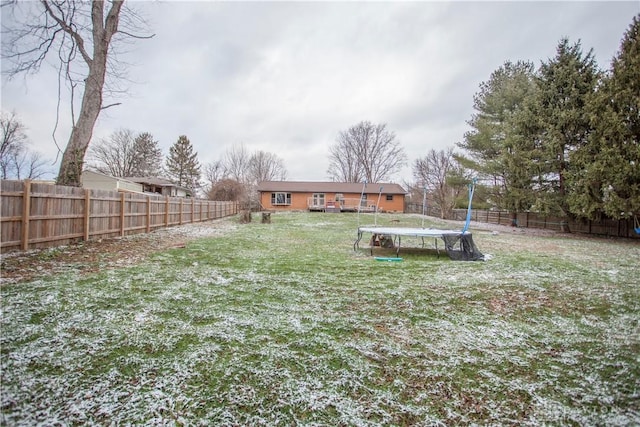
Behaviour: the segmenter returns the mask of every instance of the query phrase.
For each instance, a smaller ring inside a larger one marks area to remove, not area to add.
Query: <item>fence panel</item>
[[[23,228],[24,196],[24,182],[18,181],[6,181],[2,180],[0,186],[0,195],[2,199],[0,206],[0,213],[2,220],[0,223],[0,230],[2,242],[2,246],[20,247],[22,239]]]
[[[48,247],[48,242],[56,241],[58,245],[69,244],[84,235],[84,216],[85,194],[84,189],[73,187],[53,186],[40,183],[31,183],[30,188],[30,209],[28,213],[29,221],[27,241],[36,245],[40,243]]]
[[[150,229],[151,231],[158,228],[165,227],[165,209],[166,205],[167,197],[157,196],[149,196],[150,206]]]
[[[92,190],[25,181],[1,180],[0,185],[0,248],[2,252],[9,250],[50,247],[64,245],[84,240],[122,236],[153,231],[159,228],[234,215],[238,213],[238,204],[234,202],[223,202],[178,198],[100,190]]]

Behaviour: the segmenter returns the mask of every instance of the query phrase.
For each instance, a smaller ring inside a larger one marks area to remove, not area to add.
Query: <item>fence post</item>
[[[183,198],[180,198],[179,209],[180,207],[179,214],[179,225],[182,225],[183,217]]]
[[[28,250],[29,244],[29,228],[30,210],[31,188],[31,180],[24,180],[23,199],[22,226],[21,246],[23,251]]]
[[[191,223],[195,223],[195,197],[192,197],[191,217]]]
[[[170,205],[169,203],[170,199],[168,195],[166,196],[165,207],[165,227],[168,227],[169,225],[169,211]]]
[[[121,227],[120,234],[122,238],[125,234],[125,194],[123,191],[120,198],[121,202],[120,223]]]
[[[151,228],[151,196],[148,195],[147,198],[147,203],[146,222],[147,220],[146,227],[146,232],[149,233]]]
[[[89,240],[90,234],[90,204],[91,202],[90,189],[85,189],[85,198],[84,221],[84,235],[83,237],[85,242]]]

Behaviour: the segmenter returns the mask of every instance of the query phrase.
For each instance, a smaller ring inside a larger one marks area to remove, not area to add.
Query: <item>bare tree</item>
[[[224,171],[222,161],[218,160],[218,161],[211,162],[204,165],[203,170],[204,178],[207,183],[214,184],[222,179]]]
[[[28,139],[26,133],[26,128],[16,115],[15,112],[10,113],[0,112],[0,130],[1,134],[0,149],[0,178],[5,179],[11,178],[20,179],[32,179],[41,178],[45,173],[46,160],[42,158],[41,154],[28,150]]]
[[[251,156],[249,154],[245,146],[242,144],[233,146],[231,149],[227,150],[223,156],[222,163],[224,170],[224,177],[243,183],[247,183],[249,180],[249,169]]]
[[[0,149],[0,166],[2,175],[2,179],[6,179],[12,175],[14,166],[14,159],[23,149],[27,141],[26,130],[24,125],[16,116],[15,112],[7,113],[3,111],[0,116],[0,125],[2,133],[2,137]]]
[[[257,151],[250,157],[249,164],[249,174],[251,182],[256,184],[263,181],[286,180],[287,172],[282,159],[275,154],[263,151]]]
[[[101,139],[89,149],[89,158],[96,162],[93,167],[98,171],[105,174],[116,177],[124,177],[138,175],[134,173],[136,162],[135,141],[133,131],[126,129],[119,129],[111,134],[108,139]]]
[[[117,69],[112,62],[115,46],[133,38],[146,38],[133,33],[145,24],[132,9],[123,8],[124,0],[111,0],[107,9],[104,0],[88,2],[77,0],[40,0],[36,2],[9,2],[14,18],[6,21],[12,24],[3,32],[10,37],[3,37],[3,59],[10,61],[11,65],[7,72],[11,78],[21,73],[36,73],[47,58],[54,57],[59,66],[59,80],[66,80],[71,92],[71,115],[73,126],[62,159],[57,179],[58,184],[79,186],[86,152],[90,142],[95,124],[100,113],[104,109],[117,104],[104,105],[103,98],[106,78]],[[75,91],[82,92],[80,107],[77,118],[74,109]]]
[[[13,157],[13,163],[14,177],[19,180],[22,179],[35,179],[42,178],[47,173],[46,168],[47,160],[43,158],[39,152],[24,150]]]
[[[146,132],[134,136],[134,132],[128,129],[119,129],[111,134],[108,139],[101,139],[89,148],[88,157],[92,164],[92,168],[102,173],[116,177],[149,176],[160,176],[162,169],[162,152],[152,135]]]
[[[330,154],[330,164],[327,172],[331,180],[338,182],[350,182],[353,183],[363,181],[363,174],[361,165],[356,155],[356,149],[352,140],[341,133],[338,138],[336,143],[329,148]]]
[[[454,152],[452,148],[448,148],[450,149],[437,151],[431,148],[425,157],[416,159],[413,166],[413,174],[416,181],[416,186],[426,190],[435,204],[440,210],[441,218],[448,218],[455,206],[456,199],[464,187],[453,182],[451,178],[460,173],[460,167],[454,157]]]
[[[235,201],[246,202],[247,198],[246,189],[244,185],[232,179],[222,179],[214,184],[211,189],[207,193],[207,195],[210,200],[225,201]]]
[[[202,171],[204,183],[203,184],[203,190],[205,194],[210,195],[214,187],[219,181],[223,179],[223,168],[222,161],[218,160],[218,161],[211,162],[203,165],[203,169]]]
[[[368,121],[363,121],[345,131],[340,132],[335,145],[330,148],[330,165],[328,171],[330,178],[335,181],[348,182],[359,182],[363,180],[370,182],[377,182],[388,180],[392,175],[400,170],[407,162],[407,157],[403,149],[399,144],[394,133],[386,129],[386,124],[379,124],[375,125]]]

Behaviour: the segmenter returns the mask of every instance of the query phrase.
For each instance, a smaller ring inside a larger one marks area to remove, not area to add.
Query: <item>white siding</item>
[[[89,189],[113,191],[117,191],[121,190],[135,192],[142,192],[143,190],[142,185],[121,179],[90,171],[83,171],[81,179],[82,187]]]

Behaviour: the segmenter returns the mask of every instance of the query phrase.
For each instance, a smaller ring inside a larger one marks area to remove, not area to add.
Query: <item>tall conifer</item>
[[[541,126],[540,133],[535,141],[539,157],[530,165],[536,184],[536,200],[535,209],[540,212],[555,215],[569,215],[566,178],[571,167],[570,159],[572,154],[586,143],[591,127],[586,108],[588,101],[595,89],[600,75],[592,50],[583,56],[580,42],[571,45],[566,37],[560,41],[556,51],[556,56],[540,66],[538,80],[538,96],[536,114]]]
[[[596,220],[603,214],[609,217],[619,219],[640,215],[640,15],[637,15],[623,37],[619,51],[612,61],[610,73],[602,79],[602,83],[592,97],[588,110],[593,130],[584,146],[578,149],[572,157],[570,205],[571,211],[578,216]]]
[[[166,166],[167,172],[172,180],[177,185],[182,186],[190,189],[194,191],[198,188],[200,177],[200,166],[197,158],[197,154],[193,149],[191,142],[186,136],[182,135],[178,139],[176,143],[170,147],[170,151],[166,161]]]
[[[474,106],[475,112],[468,123],[473,129],[465,134],[464,141],[457,145],[466,150],[467,156],[459,156],[458,160],[463,166],[475,170],[485,182],[490,182],[492,190],[491,195],[492,200],[498,207],[514,211],[526,210],[531,204],[530,195],[531,178],[524,169],[522,157],[528,155],[533,137],[523,133],[529,129],[519,124],[523,123],[522,112],[525,104],[534,95],[536,87],[534,82],[533,63],[520,61],[515,63],[508,61],[492,73],[489,80],[480,84],[480,91],[474,97]]]

